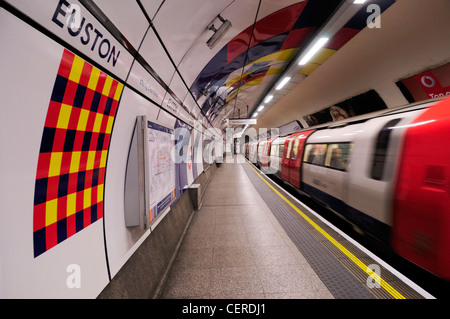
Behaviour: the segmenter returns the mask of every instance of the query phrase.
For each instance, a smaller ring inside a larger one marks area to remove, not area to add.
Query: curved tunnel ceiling
[[[92,11],[98,9],[106,24],[112,21],[117,29],[125,33],[122,40],[142,56],[143,66],[148,60],[147,69],[165,89],[172,92],[173,99],[198,120],[200,112],[206,119],[207,125],[223,129],[227,127],[227,119],[251,118],[263,103],[267,95],[276,92],[275,102],[294,89],[302,87],[298,84],[318,69],[367,26],[372,9],[368,6],[376,5],[381,14],[397,3],[406,6],[408,1],[398,0],[369,0],[361,4],[355,4],[356,0],[218,0],[206,2],[202,0],[136,0],[151,27],[144,35],[135,30],[144,30],[134,26],[126,27],[117,23],[123,10],[123,2],[116,0],[79,0]],[[299,67],[298,62],[321,35],[330,38],[308,63]],[[156,49],[144,44],[151,35],[161,43],[166,56],[156,53]],[[280,80],[288,75],[291,81],[281,90],[275,90]],[[225,31],[212,46],[209,42],[222,27]],[[265,108],[264,113],[275,104],[273,102]],[[139,23],[137,16],[135,24]],[[285,124],[274,121],[279,125]]]
[[[226,9],[219,13],[222,20],[212,19],[211,24],[220,25],[226,19],[236,26],[227,32],[234,36],[208,61],[202,61],[205,65],[190,86],[190,90],[204,113],[214,127],[223,127],[225,118],[247,118],[254,112],[266,94],[287,68],[313,39],[318,32],[344,2],[337,0],[321,0],[294,2],[264,0],[253,2],[255,7],[250,7],[245,19],[254,18],[243,30],[239,30],[239,25],[246,25],[241,22],[242,3],[238,1],[231,2]],[[366,25],[366,7],[362,6],[353,18],[339,30],[313,61],[304,66],[293,81],[297,83],[309,74],[355,35]],[[180,71],[185,64],[202,65],[199,61],[204,55],[196,50],[191,50],[180,61]],[[395,1],[390,0],[378,3],[385,9]],[[186,77],[191,79],[192,73]],[[154,24],[158,25],[157,17]],[[202,50],[207,50],[204,45]]]
[[[267,93],[289,66],[313,39],[328,20],[337,12],[339,7],[349,3],[338,0],[314,0],[297,2],[263,0],[265,1],[253,1],[253,7],[249,6],[247,11],[240,1],[231,1],[223,11],[219,12],[221,20],[217,17],[211,20],[215,28],[226,20],[231,22],[231,28],[227,32],[229,40],[224,40],[216,45],[219,49],[210,60],[202,51],[211,49],[199,45],[195,46],[185,54],[179,63],[179,69],[186,80],[191,80],[194,72],[198,73],[189,88],[204,114],[214,127],[224,127],[226,118],[247,118],[252,115]],[[295,76],[292,83],[298,83],[307,76],[362,29],[366,26],[366,6],[360,6],[355,15],[340,29],[316,57],[302,68]],[[200,66],[205,65],[201,70],[189,70],[189,75],[182,69],[186,64]],[[383,11],[392,4],[393,0],[377,1]],[[155,19],[155,26],[158,27],[159,12]],[[160,9],[164,11],[164,6],[169,4],[163,3]],[[243,20],[243,10],[248,13]],[[225,41],[225,45],[220,44]]]
[[[305,1],[285,7],[258,20],[259,6],[255,16],[255,22],[238,34],[221,49],[208,63],[199,74],[189,89],[201,103],[202,110],[205,114],[216,126],[223,117],[247,117],[257,105],[270,86],[282,73],[298,53],[301,47],[310,39],[312,34],[319,28],[338,5],[340,1]]]
[[[351,6],[354,1],[327,0],[285,1],[261,0],[259,1],[219,1],[225,9],[217,13],[217,6],[209,9],[209,16],[216,13],[211,20],[207,20],[208,15],[204,11],[201,16],[206,25],[208,21],[217,29],[225,20],[230,21],[231,26],[221,41],[217,43],[214,50],[207,47],[202,35],[196,36],[191,44],[183,40],[190,37],[179,34],[159,33],[164,42],[174,42],[168,46],[174,47],[178,43],[177,50],[183,52],[181,43],[175,39],[181,39],[188,48],[178,63],[178,67],[190,90],[204,114],[213,126],[221,128],[225,127],[225,118],[248,118],[253,114],[268,92],[288,68],[314,39],[327,22],[331,20],[334,14],[343,14],[337,9],[347,6]],[[354,13],[343,26],[339,28],[318,55],[294,74],[291,84],[297,84],[312,72],[366,26],[367,15],[367,6],[372,2],[368,1],[365,5],[360,5]],[[159,30],[160,21],[167,21],[162,17],[172,10],[173,1],[164,1],[154,19],[155,27]],[[383,11],[393,4],[394,0],[376,1]],[[212,36],[214,32],[206,28],[206,36]],[[211,58],[211,50],[216,52]],[[188,64],[190,68],[184,68]]]

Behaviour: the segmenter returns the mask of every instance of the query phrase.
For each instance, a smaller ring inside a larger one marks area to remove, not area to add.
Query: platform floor
[[[279,202],[279,197],[254,169],[250,164],[246,163],[242,156],[235,157],[235,163],[223,163],[213,176],[203,196],[201,209],[195,212],[161,294],[162,299],[182,298],[191,299],[319,299],[352,298],[360,299],[385,298],[383,294],[376,296],[379,291],[368,289],[365,281],[368,276],[362,270],[362,279],[358,279],[352,273],[351,268],[355,265],[345,266],[348,258],[339,252],[329,252],[327,241],[312,235],[311,226],[298,220],[302,219],[284,203]],[[338,235],[334,234],[343,245],[349,245]],[[413,291],[412,298],[422,298]],[[399,283],[399,279],[393,278],[395,282]],[[363,255],[359,258],[367,258]],[[403,289],[405,285],[400,283]]]
[[[162,294],[162,298],[248,298],[252,299],[269,298],[334,298],[287,235],[250,181],[241,164],[237,163],[230,164],[224,163],[215,173],[203,197],[201,210],[195,212]]]

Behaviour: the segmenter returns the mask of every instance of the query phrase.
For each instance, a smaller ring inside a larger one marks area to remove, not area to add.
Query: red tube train
[[[321,202],[365,231],[390,244],[396,253],[441,278],[450,281],[450,174],[450,97],[443,100],[424,102],[393,110],[387,110],[365,118],[350,119],[325,126],[302,130],[288,135],[245,143],[243,151],[248,160],[260,166],[263,173],[276,175],[302,192]]]

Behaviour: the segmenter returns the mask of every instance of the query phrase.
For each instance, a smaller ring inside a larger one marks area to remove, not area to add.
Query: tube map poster
[[[149,217],[151,222],[176,198],[176,188],[175,163],[172,159],[171,153],[174,148],[173,130],[147,120],[148,131],[148,157],[150,193],[150,208]]]

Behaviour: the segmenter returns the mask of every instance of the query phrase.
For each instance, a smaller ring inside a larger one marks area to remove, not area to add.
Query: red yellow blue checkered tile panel
[[[64,50],[50,100],[42,136],[36,176],[33,219],[34,257],[38,256],[102,218],[104,207],[103,203],[105,172],[109,143],[119,101],[123,88],[122,84],[69,51]]]

